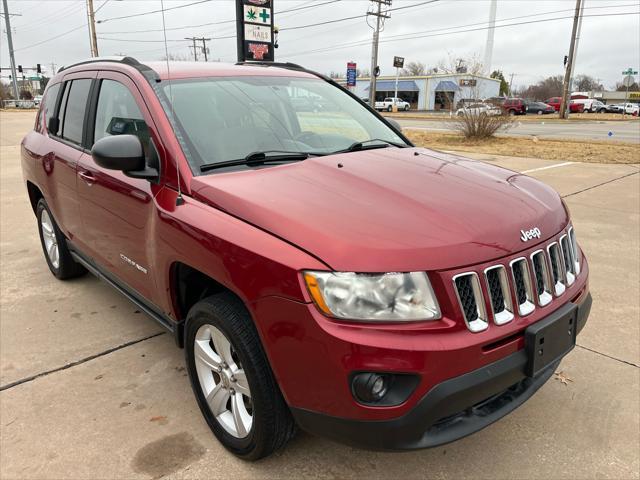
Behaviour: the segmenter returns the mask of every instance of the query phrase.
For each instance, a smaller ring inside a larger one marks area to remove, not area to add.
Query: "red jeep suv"
[[[126,56],[120,59],[95,59],[63,68],[49,83],[34,126],[22,141],[21,156],[26,187],[34,211],[46,261],[52,273],[62,281],[90,271],[117,289],[174,335],[184,352],[194,394],[205,420],[221,444],[240,457],[257,460],[285,444],[299,428],[354,445],[376,449],[411,449],[441,445],[477,431],[517,408],[548,380],[586,322],[591,307],[587,262],[577,243],[567,207],[553,189],[530,177],[477,161],[413,146],[397,127],[329,78],[292,64],[142,63]],[[323,103],[320,111],[296,108],[306,102]]]

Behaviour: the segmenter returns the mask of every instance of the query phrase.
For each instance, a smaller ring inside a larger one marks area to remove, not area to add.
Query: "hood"
[[[424,149],[412,148],[384,148],[308,159],[300,162],[251,170],[214,173],[193,178],[191,187],[194,197],[272,233],[309,252],[337,271],[375,272],[448,269],[488,261],[521,251],[554,235],[568,223],[568,217],[559,196],[551,187],[524,175],[481,162]],[[521,230],[527,231],[538,228],[542,235],[523,243]]]

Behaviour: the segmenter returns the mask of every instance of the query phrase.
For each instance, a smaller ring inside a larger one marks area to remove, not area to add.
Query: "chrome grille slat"
[[[536,283],[536,291],[538,299],[538,303],[540,306],[544,306],[550,303],[552,299],[552,294],[551,281],[545,255],[543,250],[536,250],[531,256],[531,261],[533,268],[534,275]]]
[[[580,262],[579,252],[576,239],[575,234],[573,227],[569,227],[568,232],[569,240],[573,255],[574,262],[575,268],[575,274],[576,276],[580,274],[581,267]]]
[[[510,262],[510,265],[514,290],[516,296],[515,300],[518,307],[518,311],[521,316],[529,315],[535,308],[533,300],[533,290],[531,282],[531,277],[529,271],[529,267],[526,258],[522,257]]]
[[[470,331],[476,333],[484,330],[488,328],[488,323],[484,299],[478,276],[475,272],[470,272],[457,275],[453,277],[454,287],[463,315],[466,325]]]
[[[560,248],[557,242],[552,242],[547,248],[551,269],[551,277],[554,288],[554,292],[555,296],[559,296],[563,294],[566,289],[565,282],[565,277],[563,263],[560,251]]]
[[[514,317],[511,296],[509,288],[509,284],[505,268],[501,265],[489,267],[485,271],[485,277],[490,300],[490,304],[494,319],[495,325],[503,325],[511,321]]]
[[[575,281],[575,265],[573,257],[573,254],[569,245],[569,240],[567,234],[561,236],[559,242],[562,258],[564,264],[565,276],[567,286],[572,285]]]

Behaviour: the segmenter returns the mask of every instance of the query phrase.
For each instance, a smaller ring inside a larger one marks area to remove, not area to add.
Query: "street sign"
[[[237,47],[237,51],[238,61],[274,61],[274,31],[273,8],[273,0],[236,0]]]
[[[634,71],[630,66],[628,69],[622,72],[622,75],[637,75],[638,73],[638,71]]]
[[[624,77],[623,82],[623,86],[627,87],[627,88],[632,86],[634,83],[634,78],[632,75],[628,75]]]
[[[394,60],[393,65],[395,68],[403,68],[404,62],[404,57],[394,56]]]
[[[347,76],[346,74],[347,81],[347,85],[348,87],[352,87],[356,86],[357,66],[357,64],[353,62],[349,62],[348,64],[347,62]]]

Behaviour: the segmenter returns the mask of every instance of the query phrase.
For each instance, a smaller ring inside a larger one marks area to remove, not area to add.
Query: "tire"
[[[387,109],[388,112],[392,112],[392,106],[388,106]]]
[[[509,117],[510,116],[514,116],[516,115],[516,111],[512,109],[511,108],[508,112]]]
[[[38,224],[38,229],[44,256],[50,270],[55,277],[61,280],[65,280],[78,277],[84,275],[87,271],[83,266],[75,261],[70,252],[66,243],[66,238],[57,225],[44,199],[40,199],[36,208],[36,216]]]
[[[409,111],[410,107],[409,105],[405,105],[404,110],[405,111]]]
[[[224,447],[236,455],[247,460],[257,460],[267,456],[285,445],[295,434],[296,426],[276,382],[251,317],[240,300],[232,294],[225,292],[208,297],[195,304],[188,313],[185,331],[185,356],[192,388],[201,411],[213,433]],[[207,400],[207,393],[212,406]]]
[[[538,110],[537,113],[538,115],[542,115],[544,112],[542,110]]]

